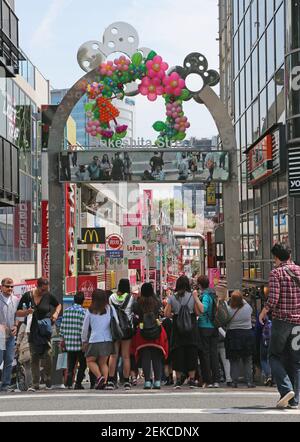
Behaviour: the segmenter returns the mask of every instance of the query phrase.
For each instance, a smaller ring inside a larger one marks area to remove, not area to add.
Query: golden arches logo
[[[100,242],[98,233],[94,228],[93,230],[89,229],[85,232],[85,234],[83,240],[86,243],[95,244],[99,244]],[[89,238],[89,241],[86,240]],[[95,242],[94,240],[95,237]]]

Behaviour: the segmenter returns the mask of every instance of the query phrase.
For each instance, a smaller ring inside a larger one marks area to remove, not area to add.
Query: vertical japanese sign
[[[15,249],[19,249],[20,253],[20,257],[19,257],[21,261],[30,261],[32,257],[31,258],[32,235],[32,213],[31,208],[32,206],[30,201],[24,201],[19,204],[15,207],[14,214],[14,223],[15,227],[14,232],[14,245]]]
[[[72,184],[65,184],[65,249],[66,247],[65,256],[65,288],[66,294],[71,294],[76,292],[76,258],[77,260],[76,242],[76,185]]]
[[[48,201],[42,201],[41,209],[42,211],[42,230],[41,228],[42,234],[42,276],[45,278],[49,279],[49,205]]]

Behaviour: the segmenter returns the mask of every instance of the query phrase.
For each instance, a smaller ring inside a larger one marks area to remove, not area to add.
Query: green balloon
[[[147,61],[153,60],[154,58],[157,54],[155,51],[151,51],[148,56],[147,59]]]
[[[191,94],[190,93],[187,89],[183,89],[182,93],[180,97],[180,100],[187,101],[191,98]]]
[[[132,63],[136,66],[140,66],[143,60],[142,54],[138,52],[139,53],[135,53],[132,57]]]
[[[166,130],[167,128],[166,124],[165,123],[161,121],[158,121],[154,123],[153,128],[154,130],[158,132],[162,132]]]

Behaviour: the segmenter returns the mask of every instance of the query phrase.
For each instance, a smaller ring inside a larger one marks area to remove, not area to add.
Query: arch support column
[[[230,153],[230,182],[223,184],[224,221],[227,277],[228,286],[229,290],[240,289],[242,286],[243,270],[242,272],[241,246],[240,223],[239,198],[238,169],[237,162],[237,150],[236,139],[233,125],[226,108],[220,99],[210,86],[205,86],[199,94],[199,97],[208,109],[214,119],[216,125],[222,142],[223,150]]]

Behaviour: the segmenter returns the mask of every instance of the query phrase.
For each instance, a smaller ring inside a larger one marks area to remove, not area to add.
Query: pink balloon
[[[97,136],[97,131],[92,131],[91,134],[94,138],[95,137]]]
[[[90,133],[92,132],[92,128],[91,127],[87,127],[86,130],[89,134]]]

